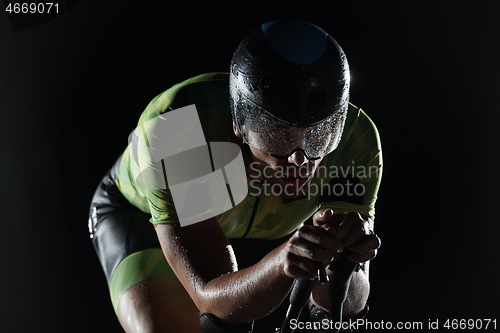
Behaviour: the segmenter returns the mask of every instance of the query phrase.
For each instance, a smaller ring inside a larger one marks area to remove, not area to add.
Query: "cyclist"
[[[299,20],[279,20],[264,24],[249,34],[239,45],[233,57],[229,73],[213,73],[197,76],[176,85],[154,98],[144,111],[125,151],[100,183],[91,203],[89,226],[91,237],[108,281],[112,301],[119,320],[126,332],[248,332],[255,319],[255,332],[261,332],[259,323],[273,316],[286,299],[295,278],[315,279],[320,264],[332,275],[334,264],[342,251],[349,251],[349,260],[362,264],[362,269],[354,273],[344,309],[346,319],[364,315],[369,292],[368,261],[375,257],[381,239],[360,240],[364,235],[373,233],[374,207],[380,182],[382,164],[380,142],[375,125],[362,110],[349,103],[349,68],[344,52],[333,38],[317,26]],[[231,142],[240,146],[247,175],[248,195],[228,211],[187,226],[182,226],[169,187],[145,189],[136,181],[147,158],[137,143],[148,121],[160,116],[168,120],[171,111],[194,104],[207,142]],[[309,309],[316,313],[328,310],[327,285],[317,283],[312,291]]]

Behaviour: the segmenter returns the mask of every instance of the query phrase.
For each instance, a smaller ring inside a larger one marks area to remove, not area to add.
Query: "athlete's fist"
[[[373,233],[373,223],[370,218],[363,216],[355,212],[336,213],[329,208],[325,208],[315,213],[313,217],[313,225],[324,229],[346,248],[350,251],[349,260],[359,263],[363,263],[376,257],[377,251],[381,244],[380,238]],[[371,237],[363,237],[366,235],[375,235]]]
[[[336,232],[333,228],[329,228],[323,225],[304,225],[298,229],[288,241],[283,249],[284,253],[284,269],[287,276],[294,278],[307,278],[312,279],[316,277],[320,263],[326,266],[330,263],[336,254],[342,251],[345,247],[335,237]]]

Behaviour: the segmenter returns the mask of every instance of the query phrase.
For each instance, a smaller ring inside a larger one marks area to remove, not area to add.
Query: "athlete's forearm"
[[[282,245],[272,251],[256,264],[247,268],[218,277],[207,282],[198,293],[199,297],[199,307],[201,312],[211,313],[228,324],[241,324],[267,315],[278,307],[287,296],[293,283],[293,279],[285,275],[283,265],[284,265],[281,253],[284,245]]]
[[[294,279],[287,276],[284,269],[285,243],[269,253],[255,265],[238,271],[236,265],[236,259],[228,240],[216,220],[212,218],[182,228],[179,224],[163,225],[158,225],[156,229],[163,251],[170,265],[201,313],[210,313],[230,324],[241,324],[266,315],[273,311],[285,299]]]

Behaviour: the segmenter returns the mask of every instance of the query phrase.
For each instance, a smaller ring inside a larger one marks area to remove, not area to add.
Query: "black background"
[[[128,136],[149,100],[173,84],[202,72],[227,71],[232,53],[243,35],[265,21],[288,17],[303,19],[322,27],[336,38],[348,56],[352,78],[351,101],[364,109],[378,126],[383,144],[385,169],[377,207],[377,232],[384,242],[371,268],[370,321],[422,321],[426,327],[428,320],[498,318],[499,285],[497,276],[499,176],[497,172],[499,107],[497,101],[499,87],[500,0],[428,2],[414,1],[360,2],[321,1],[296,3],[240,2],[225,4],[214,1],[153,4],[125,2],[81,1],[64,15],[36,27],[13,33],[6,15],[0,13],[0,138],[1,272],[0,331],[5,332],[121,332],[108,297],[104,277],[87,234],[87,209],[95,186],[126,145]]]

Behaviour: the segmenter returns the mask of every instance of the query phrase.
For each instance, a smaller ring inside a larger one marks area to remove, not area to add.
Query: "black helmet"
[[[230,71],[230,89],[232,100],[232,112],[236,119],[241,115],[237,113],[242,106],[237,104],[249,103],[254,104],[276,118],[289,124],[304,127],[318,123],[347,105],[349,94],[350,75],[346,56],[336,41],[322,29],[307,22],[296,20],[279,20],[264,24],[249,34],[239,45],[233,56]]]

